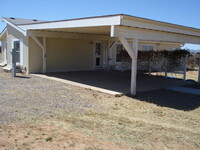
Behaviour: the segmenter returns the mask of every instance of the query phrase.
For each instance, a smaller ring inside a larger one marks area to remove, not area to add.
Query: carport
[[[110,16],[93,17],[87,18],[77,19],[57,21],[39,23],[29,24],[23,24],[18,27],[22,28],[25,32],[24,31],[24,35],[31,37],[38,45],[42,50],[42,55],[43,57],[42,61],[43,69],[43,73],[48,72],[47,67],[46,59],[48,59],[48,55],[46,58],[46,53],[48,50],[46,46],[47,42],[46,39],[50,37],[55,38],[81,39],[89,39],[93,41],[98,40],[102,40],[107,42],[105,55],[106,59],[105,60],[103,69],[105,70],[109,68],[109,57],[111,54],[110,50],[116,41],[120,41],[123,45],[130,56],[132,60],[132,67],[131,71],[130,80],[127,80],[131,86],[130,91],[132,95],[136,95],[137,68],[138,43],[141,41],[166,42],[183,43],[200,44],[200,29],[197,29],[168,23],[141,18],[136,17],[127,15],[112,15]],[[37,39],[42,37],[42,40]],[[159,81],[158,77],[156,80]],[[154,83],[153,79],[151,79]]]
[[[38,75],[41,77],[47,78],[59,81],[68,81],[65,83],[69,83],[73,85],[78,85],[78,86],[103,92],[117,96],[118,95],[129,94],[130,92],[131,72],[108,71],[105,70],[101,70],[97,71],[77,71],[73,72],[53,73],[48,73],[45,75]],[[144,92],[149,91],[166,88],[177,86],[184,86],[194,83],[190,81],[185,81],[181,79],[169,78],[165,78],[161,76],[150,76],[146,74],[138,73],[137,78],[137,92]]]

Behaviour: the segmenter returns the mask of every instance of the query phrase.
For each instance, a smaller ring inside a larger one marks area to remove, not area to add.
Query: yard
[[[129,96],[115,97],[98,92],[54,81],[33,76],[27,77],[21,75],[14,79],[7,73],[0,71],[0,149],[46,149],[68,149],[96,150],[105,149],[109,150],[114,149],[150,149],[154,150],[171,149],[190,149],[188,150],[200,149],[200,106],[200,98],[197,96],[173,92],[164,89],[138,93],[137,97],[133,98]]]

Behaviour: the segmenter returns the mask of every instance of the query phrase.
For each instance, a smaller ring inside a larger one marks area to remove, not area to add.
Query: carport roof
[[[64,20],[50,21],[46,21],[38,20],[13,18],[3,17],[2,20],[11,25],[13,25],[23,32],[24,31],[25,32],[29,30],[40,30],[66,32],[78,32],[80,31],[76,29],[78,28],[85,28],[85,32],[88,32],[86,28],[90,28],[96,30],[95,27],[98,27],[98,29],[102,30],[102,33],[106,31],[106,33],[110,33],[110,26],[126,26],[140,28],[154,30],[168,32],[183,34],[188,35],[196,36],[200,37],[200,29],[169,23],[138,17],[122,14],[117,14],[115,15],[110,15],[91,17]]]

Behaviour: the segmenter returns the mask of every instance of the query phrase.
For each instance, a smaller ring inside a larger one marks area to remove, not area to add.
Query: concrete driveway
[[[131,73],[129,72],[124,72],[104,71],[79,71],[75,72],[57,73],[51,73],[47,74],[47,76],[52,77],[54,77],[83,84],[100,88],[112,91],[120,92],[125,94],[130,93],[130,89]],[[192,83],[188,81],[184,81],[180,79],[173,79],[156,76],[151,76],[143,74],[138,74],[137,79],[137,92],[141,92],[148,91],[165,88],[175,86],[181,86],[190,84]]]

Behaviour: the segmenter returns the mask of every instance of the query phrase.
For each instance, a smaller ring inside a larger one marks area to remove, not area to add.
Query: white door
[[[94,53],[95,53],[94,56],[95,57],[94,62],[95,65],[94,65],[96,69],[103,67],[102,66],[102,44],[99,42],[95,42]]]

